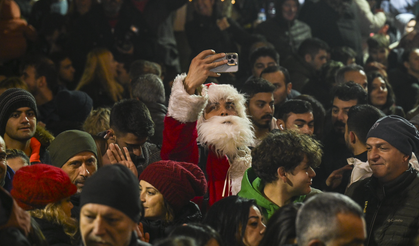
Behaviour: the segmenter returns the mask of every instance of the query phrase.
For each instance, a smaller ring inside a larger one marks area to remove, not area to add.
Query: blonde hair
[[[21,78],[17,77],[9,77],[1,81],[0,82],[0,89],[4,89],[17,88],[23,89],[27,91],[28,91],[28,87],[27,85]],[[0,0],[1,3],[2,0]]]
[[[32,215],[30,216],[41,219],[45,219],[53,223],[63,226],[65,234],[66,234],[71,237],[73,241],[74,237],[78,230],[78,225],[76,220],[72,218],[67,216],[61,206],[61,201],[63,200],[61,200],[55,203],[48,203],[44,209],[39,209],[31,210],[28,212]]]
[[[122,86],[116,80],[109,70],[108,65],[111,61],[111,57],[112,53],[108,50],[104,48],[96,48],[88,53],[85,68],[81,79],[76,88],[76,90],[80,90],[83,87],[90,84],[95,80],[99,80],[101,85],[105,90],[107,95],[111,97],[114,102],[116,102],[122,99],[122,95],[124,90]]]
[[[101,132],[108,130],[110,127],[110,108],[104,108],[100,107],[96,109],[91,111],[89,115],[86,119],[83,125],[83,130],[92,135],[96,135]]]

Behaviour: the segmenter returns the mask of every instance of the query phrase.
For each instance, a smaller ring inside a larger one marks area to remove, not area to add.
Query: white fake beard
[[[252,124],[248,118],[242,118],[238,116],[214,116],[207,120],[203,120],[197,125],[198,135],[198,140],[202,145],[207,147],[211,146],[218,156],[226,155],[233,159],[239,150],[246,148],[252,144],[254,140],[254,134]]]

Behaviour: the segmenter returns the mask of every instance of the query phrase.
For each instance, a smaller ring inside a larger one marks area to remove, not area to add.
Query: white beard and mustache
[[[200,121],[197,126],[198,134],[198,140],[202,145],[207,147],[211,146],[218,156],[226,155],[233,159],[239,150],[251,145],[254,140],[254,133],[252,128],[252,124],[248,118],[242,118],[238,116],[214,116],[209,119]]]
[[[240,191],[242,178],[246,170],[251,167],[251,158],[249,146],[251,146],[254,140],[254,134],[252,124],[248,118],[242,118],[238,116],[214,116],[207,120],[200,119],[197,127],[198,133],[198,141],[204,146],[210,148],[220,157],[227,155],[230,163],[230,166],[227,174],[226,181],[231,180],[231,191],[234,196]]]

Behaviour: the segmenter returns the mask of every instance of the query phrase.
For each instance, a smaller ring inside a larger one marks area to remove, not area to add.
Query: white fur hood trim
[[[173,118],[182,123],[192,122],[196,121],[207,103],[208,99],[207,95],[206,90],[202,90],[202,95],[189,95],[186,91],[184,87],[183,81],[187,75],[184,73],[177,76],[173,83],[172,90],[169,102],[168,111],[168,116]]]

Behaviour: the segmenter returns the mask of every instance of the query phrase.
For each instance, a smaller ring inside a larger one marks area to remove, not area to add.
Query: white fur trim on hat
[[[183,74],[177,76],[173,83],[172,90],[169,102],[168,111],[168,116],[173,118],[182,123],[192,122],[196,121],[206,105],[208,98],[205,90],[203,90],[202,95],[189,95],[185,90],[183,82],[187,74],[183,73]]]
[[[243,118],[247,118],[245,102],[246,102],[244,95],[240,94],[232,85],[224,84],[211,84],[209,87],[205,86],[203,92],[204,92],[206,88],[206,94],[208,94],[209,103],[210,102],[218,102],[223,99],[230,102],[234,102],[235,106],[237,112],[239,117]],[[202,121],[203,123],[204,118],[202,114],[198,120],[198,126]]]

